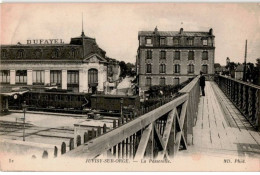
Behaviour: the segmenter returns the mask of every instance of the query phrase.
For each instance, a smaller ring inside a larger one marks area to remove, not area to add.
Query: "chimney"
[[[183,34],[183,28],[180,28],[180,34]]]
[[[213,30],[214,29],[210,28],[209,33],[209,35],[213,35]]]

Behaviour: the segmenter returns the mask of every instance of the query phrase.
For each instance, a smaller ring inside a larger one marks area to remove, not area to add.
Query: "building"
[[[120,71],[119,62],[113,59],[106,57],[106,52],[99,47],[94,38],[85,36],[83,30],[81,36],[72,38],[69,44],[65,44],[62,40],[55,39],[45,40],[27,40],[27,44],[7,45],[1,45],[1,56],[0,79],[1,86],[10,87],[10,88],[19,86],[26,87],[42,87],[57,86],[57,88],[63,89],[74,92],[94,93],[99,92],[106,92],[108,82],[113,82],[119,77]],[[110,67],[114,67],[111,70]]]
[[[244,65],[241,65],[241,64],[237,66],[235,72],[235,79],[242,80],[243,79]]]
[[[214,74],[214,59],[215,51],[213,30],[211,29],[207,32],[196,32],[184,31],[182,27],[179,31],[160,31],[156,28],[152,31],[139,31],[138,35],[139,45],[137,56],[137,71],[139,90],[139,94],[149,89],[150,86],[155,85],[172,85],[181,83],[197,75],[203,70],[204,74],[210,75]]]

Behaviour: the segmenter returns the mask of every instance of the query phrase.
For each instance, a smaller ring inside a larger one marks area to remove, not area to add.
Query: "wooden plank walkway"
[[[225,157],[228,155],[237,157],[241,157],[260,158],[260,133],[255,131],[246,119],[242,116],[238,110],[219,88],[216,83],[211,81],[207,81],[205,89],[206,96],[200,96],[199,108],[197,118],[195,122],[196,123],[193,129],[194,134],[193,137],[193,145],[189,146],[187,151],[181,151],[180,154],[183,155],[198,154],[212,156],[221,156]]]

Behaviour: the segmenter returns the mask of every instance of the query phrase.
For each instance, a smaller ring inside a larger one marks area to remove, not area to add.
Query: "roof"
[[[158,31],[157,34],[161,36],[179,36],[196,37],[196,36],[200,37],[213,36],[208,33],[210,32],[204,32],[200,31],[196,32],[192,31],[183,31],[183,32],[181,35],[179,31]],[[139,31],[138,34],[138,36],[152,36],[156,33],[153,31]]]
[[[2,48],[39,48],[54,47],[80,47],[80,45],[68,44],[18,44],[14,45],[1,45]]]
[[[11,61],[15,60],[20,61],[53,61],[60,60],[77,61],[81,61],[90,54],[96,53],[105,58],[106,52],[98,46],[95,39],[85,36],[83,32],[80,37],[71,38],[70,44],[57,43],[53,44],[25,44],[5,45],[1,45],[0,50],[1,48],[1,61]]]

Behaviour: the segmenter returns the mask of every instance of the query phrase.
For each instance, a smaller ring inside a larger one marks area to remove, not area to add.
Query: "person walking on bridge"
[[[205,96],[205,89],[204,91],[205,87],[205,75],[204,77],[202,70],[200,73],[201,77],[200,78],[200,84],[202,95],[203,96]]]

